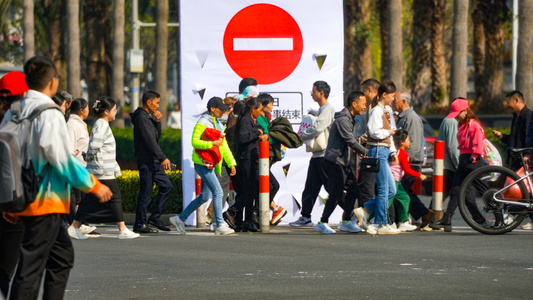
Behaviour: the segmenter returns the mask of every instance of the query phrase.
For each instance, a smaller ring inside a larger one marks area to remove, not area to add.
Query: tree
[[[371,77],[372,73],[372,64],[370,42],[370,28],[369,24],[370,18],[370,0],[350,0],[345,2],[344,18],[345,20],[345,43],[344,90],[348,92],[352,90],[359,89],[360,83],[366,79]]]
[[[80,41],[79,18],[79,0],[67,0],[67,34],[68,45],[67,58],[67,75],[68,91],[75,97],[81,97],[82,93],[80,82],[81,65],[80,64]]]
[[[157,1],[156,8],[156,49],[155,62],[156,66],[155,85],[155,89],[161,94],[160,109],[163,115],[161,122],[166,127],[167,105],[167,99],[166,95],[167,91],[167,71],[168,37],[168,14],[169,6],[168,1]]]
[[[108,95],[108,88],[107,81],[108,76],[107,69],[106,40],[110,40],[108,33],[110,32],[109,23],[109,11],[105,2],[101,0],[85,0],[83,4],[84,17],[86,34],[85,35],[87,48],[86,49],[86,79],[89,95],[87,99],[91,108],[94,103],[100,96]]]
[[[453,34],[452,45],[451,78],[450,99],[453,99],[457,97],[467,97],[467,64],[468,32],[468,0],[454,0],[454,7]]]
[[[444,44],[445,3],[445,0],[433,0],[433,19],[431,23],[431,53],[432,87],[431,105],[434,110],[438,110],[443,107],[447,107],[448,103],[447,90],[447,83]]]
[[[389,22],[389,29],[388,38],[389,42],[388,71],[388,79],[393,81],[398,89],[403,89],[403,49],[402,42],[403,44],[402,35],[402,0],[389,0],[388,12]]]
[[[388,30],[389,26],[388,7],[388,3],[387,5],[388,0],[378,0],[378,4],[376,6],[377,12],[379,15],[379,26],[381,38],[381,74],[380,79],[383,80],[388,74],[388,67],[389,47]]]
[[[24,62],[25,62],[35,55],[35,45],[34,34],[35,30],[34,25],[34,0],[23,0],[23,31],[24,41],[23,46],[24,44]]]
[[[516,81],[516,88],[523,93],[526,102],[529,107],[533,107],[533,52],[531,48],[533,33],[533,20],[531,17],[533,14],[533,1],[529,0],[523,0],[519,2],[519,33],[517,50],[518,50]]]
[[[125,0],[114,0],[113,21],[113,40],[112,79],[111,87],[112,91],[111,97],[117,102],[117,114],[115,120],[112,124],[115,127],[124,127],[124,71],[124,44],[125,36],[124,32],[125,18]]]
[[[482,102],[485,79],[484,74],[485,76],[485,40],[484,17],[484,13],[480,10],[479,5],[481,0],[472,0],[472,10],[473,32],[473,64],[475,72],[475,81],[474,83],[476,96],[475,97],[475,107]]]
[[[413,33],[412,46],[413,50],[412,61],[412,94],[413,106],[417,107],[424,111],[429,108],[431,101],[431,24],[433,15],[432,0],[414,0],[412,5],[413,17]]]
[[[47,17],[47,21],[46,26],[49,45],[47,56],[51,58],[55,65],[58,73],[63,79],[67,79],[67,74],[65,54],[65,38],[64,40],[62,21],[65,14],[65,0],[51,1],[53,0],[42,0],[42,6]],[[59,85],[59,90],[67,90],[67,84],[65,80],[60,80]]]
[[[479,107],[482,112],[492,112],[501,111],[503,107],[501,102],[503,83],[503,65],[504,37],[503,24],[508,12],[505,0],[492,0],[488,1],[480,1],[478,5],[484,16],[485,42],[485,69],[484,75],[485,79],[484,84],[483,101]]]

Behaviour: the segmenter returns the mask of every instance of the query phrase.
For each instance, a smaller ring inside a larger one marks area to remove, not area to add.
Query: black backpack
[[[28,117],[24,118],[20,118],[21,110],[21,101],[16,101],[11,106],[12,119],[4,124],[0,129],[0,211],[9,212],[21,212],[31,203],[35,200],[43,177],[35,172],[31,159],[29,149],[30,147],[32,122],[36,118],[44,111],[48,109],[55,109],[60,110],[58,106],[54,104],[44,104],[36,107]],[[45,168],[45,172],[50,167],[49,163]]]

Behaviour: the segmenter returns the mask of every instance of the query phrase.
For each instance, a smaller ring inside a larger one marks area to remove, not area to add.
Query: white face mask
[[[224,124],[226,123],[228,119],[228,115],[224,114],[223,113],[222,118],[221,116],[218,120]]]

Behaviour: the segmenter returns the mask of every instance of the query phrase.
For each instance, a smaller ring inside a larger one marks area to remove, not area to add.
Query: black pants
[[[21,255],[11,290],[10,299],[37,299],[39,292],[43,274],[46,268],[46,273],[44,279],[44,290],[43,299],[61,299],[63,298],[69,275],[74,263],[74,249],[72,243],[65,226],[62,226],[62,219],[60,215],[56,214],[47,215],[32,217],[19,217],[19,222],[23,223],[25,228],[21,248]]]
[[[302,204],[301,215],[304,217],[311,218],[311,213],[322,186],[327,186],[328,177],[327,177],[324,165],[324,157],[314,157],[310,159],[307,174],[307,176],[303,193],[302,194]]]
[[[15,224],[12,224],[6,221],[0,213],[0,290],[7,299],[9,289],[9,285],[15,271],[15,268],[19,260],[21,242],[23,237],[24,227],[22,222],[20,221]]]
[[[69,214],[65,214],[65,219],[68,224],[71,225],[74,220],[74,218],[76,214],[77,209],[77,205],[80,204],[84,194],[82,191],[75,188],[71,187],[71,195],[70,208],[70,212]]]
[[[405,174],[401,180],[402,186],[409,196],[410,200],[409,212],[415,221],[417,220],[429,212],[427,207],[423,204],[417,195],[413,192],[412,188],[417,178],[409,175]],[[420,165],[411,165],[411,169],[420,173],[421,169]]]
[[[342,216],[342,220],[350,220],[351,214],[354,208],[355,201],[360,194],[360,191],[358,186],[356,177],[353,170],[350,166],[344,166],[325,160],[324,161],[325,169],[328,176],[328,182],[326,187],[329,197],[326,202],[324,210],[322,215],[321,222],[328,223],[330,217],[338,204],[344,211]],[[346,196],[344,193],[346,190]]]
[[[242,224],[242,220],[243,208],[245,213],[244,220],[247,221],[252,221],[254,206],[254,201],[258,199],[259,193],[258,178],[258,163],[253,160],[247,160],[241,159],[237,166],[237,173],[239,186],[234,204],[228,209],[235,218],[235,223],[238,225]]]
[[[460,187],[465,178],[473,171],[486,165],[482,159],[478,159],[476,163],[471,163],[470,158],[471,154],[461,154],[459,157],[459,165],[454,177],[450,195],[450,199],[445,213],[453,214],[458,206],[458,199]],[[484,222],[485,220],[475,204],[475,192],[474,188],[481,192],[487,189],[487,186],[482,182],[476,179],[473,183],[474,186],[469,187],[466,193],[466,204],[474,220],[480,224]]]
[[[358,183],[361,195],[358,199],[358,206],[361,207],[368,201],[376,197],[376,186],[375,173],[361,170],[359,171]]]
[[[134,228],[141,228],[147,221],[146,217],[148,208],[151,201],[154,181],[159,187],[159,193],[156,200],[153,205],[150,220],[155,221],[159,220],[165,208],[166,203],[169,198],[172,191],[172,184],[161,165],[154,163],[150,164],[138,163],[140,182],[140,188],[137,201],[136,214],[136,218]]]

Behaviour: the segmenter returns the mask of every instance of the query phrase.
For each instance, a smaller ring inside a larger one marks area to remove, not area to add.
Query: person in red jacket
[[[395,133],[393,137],[394,142],[398,150],[398,156],[399,164],[395,164],[389,163],[389,165],[395,181],[397,191],[395,196],[389,200],[389,206],[394,202],[398,210],[398,227],[402,232],[415,230],[417,227],[409,223],[409,214],[410,198],[408,193],[402,187],[401,180],[405,173],[410,176],[424,180],[428,177],[412,169],[409,163],[409,156],[406,150],[410,148],[411,140],[406,130],[402,129],[398,129]]]

